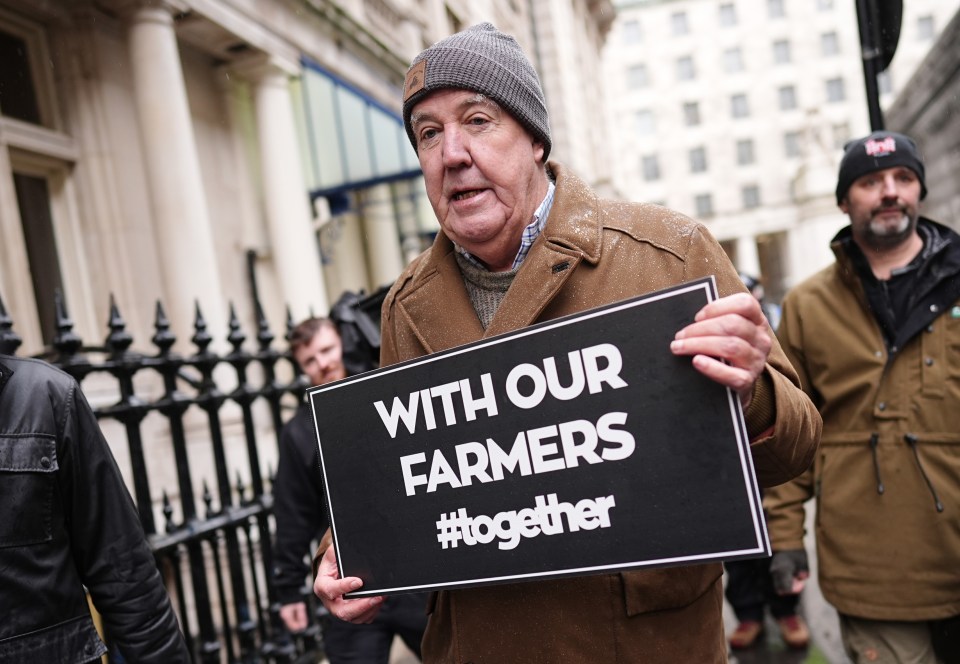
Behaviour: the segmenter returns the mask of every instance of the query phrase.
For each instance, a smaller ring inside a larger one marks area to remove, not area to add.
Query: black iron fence
[[[324,614],[304,585],[304,597],[310,607],[311,627],[294,637],[282,627],[272,581],[272,470],[261,463],[265,433],[274,446],[286,411],[292,412],[307,385],[287,353],[273,349],[274,338],[259,303],[255,302],[257,331],[251,345],[231,305],[224,353],[210,350],[214,341],[198,306],[194,323],[193,353],[186,356],[172,352],[176,340],[162,306],[157,303],[151,351],[137,351],[118,308],[111,299],[107,337],[101,346],[88,345],[75,333],[63,300],[56,298],[56,336],[48,351],[40,356],[63,369],[98,396],[93,407],[102,424],[112,420],[123,433],[129,456],[129,476],[139,515],[178,614],[194,661],[206,664],[225,662],[315,662],[323,651],[319,622]],[[13,355],[21,343],[11,318],[0,299],[0,353]],[[173,459],[174,486],[154,487],[157,447]],[[288,313],[287,334],[293,324]]]

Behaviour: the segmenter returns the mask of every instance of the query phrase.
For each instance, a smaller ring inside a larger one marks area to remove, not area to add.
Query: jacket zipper
[[[938,512],[943,512],[944,508],[929,477],[925,471],[920,459],[917,447],[918,437],[908,432],[904,437],[905,442],[910,446],[913,451],[916,462],[922,476],[928,487],[931,494],[934,499],[936,508]]]

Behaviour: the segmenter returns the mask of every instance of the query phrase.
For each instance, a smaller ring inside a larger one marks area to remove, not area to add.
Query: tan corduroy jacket
[[[891,357],[875,319],[868,308],[865,292],[840,241],[832,245],[838,261],[793,289],[785,299],[778,334],[806,389],[820,409],[824,424],[821,448],[812,469],[796,480],[765,492],[764,500],[773,550],[803,548],[804,501],[816,495],[816,538],[820,586],[825,598],[842,613],[868,619],[909,621],[944,618],[960,614],[960,300],[931,293],[916,313],[926,318],[911,324],[920,330]],[[960,265],[960,237],[952,234],[953,265]],[[938,281],[960,279],[956,266]]]
[[[723,251],[701,225],[663,207],[600,200],[584,183],[554,162],[548,166],[556,177],[556,195],[546,226],[525,260],[489,327],[484,331],[469,300],[450,240],[441,231],[432,247],[413,262],[398,279],[383,305],[381,364],[385,366],[711,274],[716,275],[721,296],[745,289]],[[722,620],[721,564],[711,564],[665,569],[437,592],[422,651],[426,664],[478,663],[707,663],[727,661]],[[774,425],[771,434],[753,442],[752,453],[761,485],[783,483],[803,472],[812,463],[822,423],[813,405],[798,387],[797,377],[776,344],[747,414],[751,436]]]

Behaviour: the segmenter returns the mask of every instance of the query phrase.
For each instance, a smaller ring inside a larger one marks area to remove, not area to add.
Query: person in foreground
[[[806,470],[815,452],[821,421],[775,341],[756,300],[746,290],[724,252],[701,225],[663,207],[601,200],[563,164],[546,161],[552,145],[544,97],[537,74],[515,40],[486,22],[437,42],[419,55],[408,72],[404,90],[403,117],[424,174],[428,196],[442,229],[432,247],[412,262],[395,283],[383,304],[381,366],[385,366],[711,274],[724,296],[703,308],[690,326],[678,331],[670,349],[678,356],[688,356],[700,372],[735,391],[744,407],[759,481],[766,486],[786,481]],[[721,563],[444,591],[432,595],[431,613],[422,645],[425,663],[542,662],[723,662],[727,658],[722,619]],[[383,599],[344,600],[343,593],[360,587],[359,578],[337,578],[335,555],[329,546],[321,557],[314,590],[331,612],[343,619],[364,622],[376,614]]]
[[[926,190],[924,165],[914,142],[902,134],[883,131],[848,143],[841,163],[835,197],[851,222],[831,242],[837,261],[793,289],[784,300],[779,339],[824,419],[822,448],[811,471],[764,494],[774,555],[772,566],[782,592],[797,592],[808,574],[803,541],[805,500],[817,496],[816,535],[820,586],[825,598],[838,609],[844,647],[853,662],[930,664],[960,661],[960,320],[960,235],[918,214]]]
[[[139,663],[188,664],[190,656],[131,498],[92,411],[75,380],[62,371],[38,360],[0,356],[0,633],[0,663],[17,664],[48,662],[75,664],[97,661],[108,651],[94,627],[84,586],[101,616],[108,640],[126,661]]]
[[[310,570],[305,560],[313,541],[329,526],[324,504],[323,476],[320,470],[317,441],[312,409],[305,400],[280,432],[278,472],[274,482],[274,513],[276,521],[275,562],[275,585],[280,605],[280,616],[288,630],[298,634],[309,626],[307,606],[300,592]],[[387,664],[394,638],[398,634],[410,649],[418,655],[426,622],[424,598],[420,595],[403,595],[391,599],[386,607],[371,624],[356,625],[332,617],[324,629],[324,653],[331,664]],[[332,319],[310,317],[296,326],[290,336],[290,351],[312,386],[323,385],[346,377],[342,339]]]

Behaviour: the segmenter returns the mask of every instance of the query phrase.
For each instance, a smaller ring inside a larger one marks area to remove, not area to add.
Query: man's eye
[[[477,126],[481,126],[489,122],[487,118],[479,116],[475,116],[468,119],[468,124]]]
[[[432,128],[428,128],[422,130],[420,134],[420,140],[427,140],[431,139],[437,135],[437,130]]]

